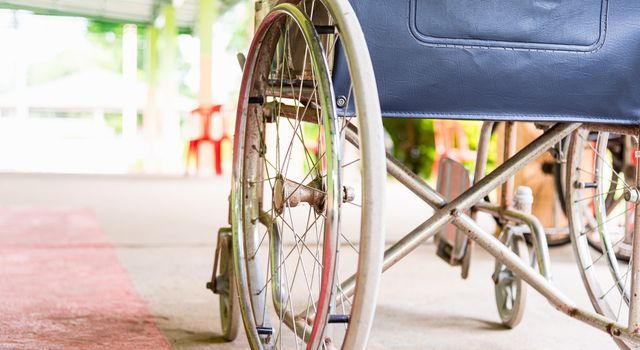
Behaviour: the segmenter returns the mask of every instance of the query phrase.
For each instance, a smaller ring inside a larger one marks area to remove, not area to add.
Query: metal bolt
[[[347,186],[343,186],[343,202],[347,203],[348,202],[352,202],[355,198],[355,191],[353,187]]]
[[[631,188],[627,190],[626,190],[624,194],[624,199],[629,202],[636,203],[638,203],[640,199],[640,194],[637,188]]]
[[[347,99],[346,97],[341,95],[336,98],[336,103],[337,107],[342,108],[344,108],[345,107],[347,103]]]
[[[577,181],[574,183],[574,187],[577,189],[593,188],[597,188],[597,183],[595,182],[581,182]]]

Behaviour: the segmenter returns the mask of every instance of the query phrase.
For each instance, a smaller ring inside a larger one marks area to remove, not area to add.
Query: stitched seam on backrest
[[[503,41],[476,39],[448,38],[439,38],[425,35],[419,32],[417,25],[417,0],[409,0],[409,29],[412,36],[421,44],[425,46],[437,48],[485,49],[527,51],[587,53],[594,53],[601,49],[605,42],[608,26],[608,0],[601,0],[600,29],[598,39],[594,44],[588,45],[577,45],[508,41]]]

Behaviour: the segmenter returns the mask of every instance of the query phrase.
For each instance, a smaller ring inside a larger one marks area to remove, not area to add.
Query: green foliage
[[[108,22],[89,20],[87,26],[87,38],[89,45],[80,45],[72,49],[61,52],[50,60],[35,63],[30,66],[28,72],[28,85],[35,85],[44,82],[58,79],[78,72],[95,68],[99,68],[116,72],[121,72],[122,52],[122,25]]]
[[[72,74],[92,66],[90,62],[91,57],[87,52],[80,50],[74,50],[70,51],[65,51],[55,56],[50,60],[42,62],[37,62],[30,65],[27,74],[27,83],[31,86],[48,81],[55,80]]]
[[[435,150],[433,124],[430,120],[422,119],[414,119],[384,118],[383,123],[385,128],[392,138],[394,145],[393,154],[410,169],[417,174],[425,178],[429,178],[435,155]]]
[[[234,24],[232,37],[227,46],[226,49],[229,52],[240,52],[245,50],[249,43],[250,39],[247,29],[253,20],[253,15],[252,11],[245,11],[243,16],[235,21]]]
[[[104,116],[104,120],[106,125],[112,129],[117,134],[121,134],[122,132],[122,114],[120,113],[105,113]]]
[[[415,173],[424,178],[429,178],[435,158],[435,148],[433,122],[427,119],[409,119],[387,118],[382,121],[385,128],[390,135],[394,143],[393,155]],[[482,123],[474,121],[461,121],[471,150],[476,150]],[[494,135],[490,144],[487,171],[492,171],[495,167],[497,151],[497,143]],[[472,173],[475,166],[474,161],[469,161],[464,164]]]
[[[98,20],[90,20],[87,26],[87,30],[89,33],[98,34],[113,33],[118,36],[122,36],[123,29],[122,28],[122,24],[118,23],[102,21]]]
[[[94,20],[89,20],[87,26],[87,38],[93,45],[96,51],[91,60],[97,64],[101,68],[120,73],[122,64],[122,48],[123,24]]]
[[[221,14],[227,11],[231,8],[237,4],[242,2],[246,2],[246,0],[218,0],[220,8],[220,12]]]

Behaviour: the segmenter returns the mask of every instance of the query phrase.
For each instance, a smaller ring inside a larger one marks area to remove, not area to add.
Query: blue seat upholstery
[[[496,120],[591,122],[623,124],[640,124],[640,0],[351,0],[363,28],[374,66],[384,117]],[[337,96],[348,94],[349,81],[342,50],[337,50],[334,66],[334,82]],[[342,113],[350,114],[351,106]]]

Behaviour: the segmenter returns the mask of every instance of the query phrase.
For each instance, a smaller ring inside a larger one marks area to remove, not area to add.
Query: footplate
[[[471,187],[471,177],[469,172],[461,163],[449,158],[443,158],[440,162],[437,181],[437,191],[445,197],[449,201],[457,197]],[[468,240],[467,236],[461,231],[451,224],[447,224],[436,234],[435,238],[437,246],[437,255],[448,263],[453,266],[461,265],[467,252]]]

